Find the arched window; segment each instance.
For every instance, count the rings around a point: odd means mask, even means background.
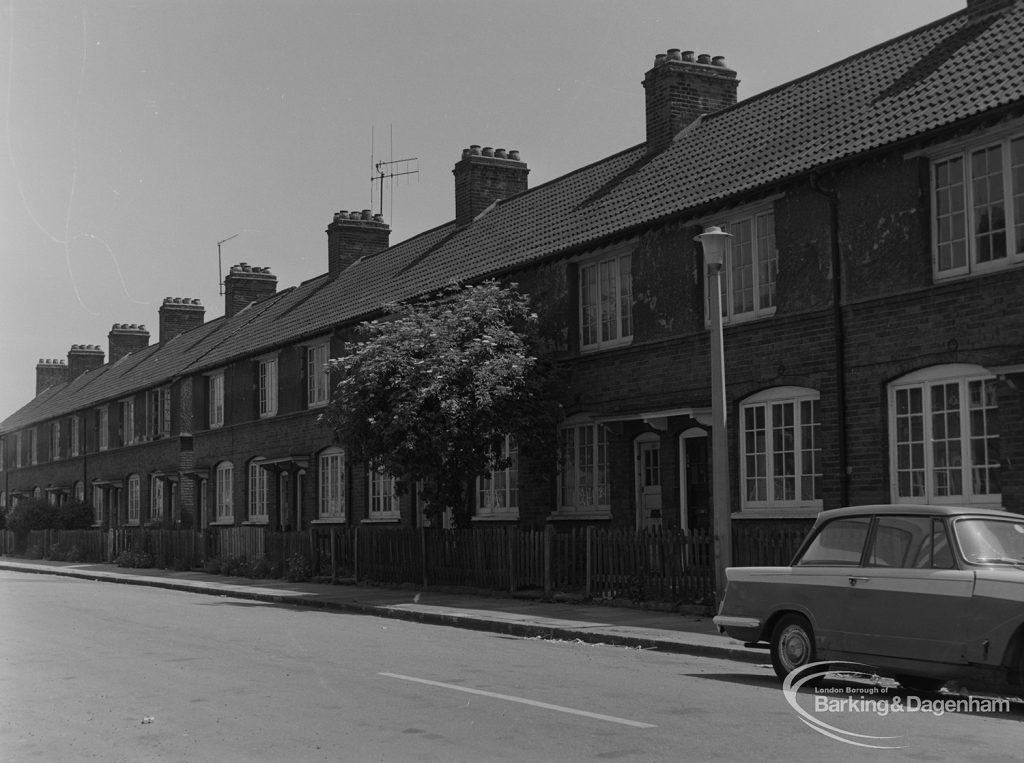
[[[234,523],[232,494],[233,488],[233,465],[226,461],[217,465],[215,472],[215,507],[217,523]]]
[[[250,461],[248,475],[249,490],[248,495],[248,520],[252,522],[268,522],[268,494],[267,490],[268,480],[268,471],[262,467],[262,463],[265,459],[260,456]]]
[[[318,464],[318,519],[323,520],[344,521],[346,517],[346,475],[345,452],[341,447],[332,447],[325,450],[320,454]]]
[[[138,525],[140,521],[141,491],[141,481],[139,475],[133,474],[127,478],[127,524]]]
[[[966,364],[949,364],[925,368],[897,379],[888,388],[891,493],[894,502],[919,503],[962,503],[997,506],[1001,505],[999,426],[994,376],[981,366]]]
[[[509,461],[509,465],[502,469],[496,469],[487,477],[478,477],[476,481],[476,517],[483,518],[518,519],[518,447],[513,435],[505,435],[498,458]]]
[[[819,393],[812,389],[788,386],[768,389],[747,398],[740,407],[741,449],[740,464],[743,508],[821,508],[820,431]]]

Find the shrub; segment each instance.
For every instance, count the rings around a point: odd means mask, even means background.
[[[203,570],[209,574],[220,574],[221,568],[221,561],[219,557],[214,556],[206,559],[203,564]]]
[[[29,499],[19,502],[17,506],[8,511],[5,520],[7,528],[20,534],[35,530],[56,529],[84,529],[92,526],[93,510],[87,503],[75,502],[62,506],[51,506],[43,499]]]
[[[249,565],[246,557],[238,557],[232,556],[221,559],[220,568],[220,574],[226,576],[247,577],[249,572]]]
[[[252,564],[249,569],[249,573],[252,578],[263,579],[273,577],[274,566],[269,558],[264,556]]]
[[[311,576],[311,566],[309,561],[302,553],[294,553],[285,560],[285,577],[290,582],[301,582],[309,580]]]
[[[114,561],[117,566],[125,568],[150,568],[154,566],[154,557],[148,553],[143,551],[132,549],[122,551]]]

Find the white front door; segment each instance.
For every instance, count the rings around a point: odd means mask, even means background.
[[[648,439],[642,439],[637,442],[637,481],[638,524],[639,528],[660,527],[662,523],[662,491],[660,441],[655,435]]]

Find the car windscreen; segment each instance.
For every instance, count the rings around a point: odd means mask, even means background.
[[[799,566],[854,566],[859,565],[870,525],[870,517],[851,517],[831,521],[823,525],[795,564]]]
[[[1016,521],[993,518],[964,518],[954,522],[954,531],[964,558],[970,563],[1015,564],[1024,565],[1024,521]]]

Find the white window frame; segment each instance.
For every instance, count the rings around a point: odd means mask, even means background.
[[[330,377],[325,368],[330,356],[330,340],[323,340],[305,346],[305,358],[307,379],[306,392],[306,403],[308,408],[321,407],[327,405],[330,395]]]
[[[778,254],[775,231],[774,206],[760,205],[731,213],[727,218],[707,221],[704,227],[716,225],[733,236],[728,242],[721,272],[721,299],[723,324],[730,324],[766,318],[775,314],[777,307]],[[710,295],[705,287],[704,308],[706,325],[710,322]],[[741,304],[739,294],[750,292],[750,304]],[[749,250],[749,261],[738,262],[739,258]]]
[[[102,486],[93,484],[92,489],[92,497],[94,524],[101,525],[103,521],[104,499],[104,492]]]
[[[739,408],[741,501],[743,509],[807,508],[822,509],[822,475],[820,394],[817,390],[801,387],[785,386],[767,389],[744,400]]]
[[[141,516],[141,480],[138,474],[133,474],[128,477],[126,486],[127,490],[126,500],[127,514],[126,520],[128,525],[136,525],[140,524]]]
[[[164,483],[162,479],[156,476],[150,476],[150,521],[155,522],[162,521],[164,514]]]
[[[278,359],[276,355],[257,359],[257,378],[258,412],[260,418],[270,417],[278,414]]]
[[[80,444],[81,422],[80,416],[76,415],[72,415],[69,420],[70,452],[70,457],[76,457],[80,455]]]
[[[225,377],[225,372],[221,370],[207,375],[208,419],[208,427],[212,429],[222,427],[225,422],[225,399],[224,395]]]
[[[107,406],[97,409],[97,446],[99,451],[104,451],[109,449],[109,414]]]
[[[215,524],[234,524],[233,501],[233,466],[231,462],[225,461],[217,465],[214,476],[215,503]]]
[[[559,451],[558,490],[559,508],[556,514],[596,516],[603,517],[611,515],[611,480],[610,435],[608,428],[599,422],[569,422],[561,427],[559,433]]]
[[[334,446],[323,451],[320,455],[318,461],[318,520],[344,522],[347,518],[346,486],[347,482],[346,455],[344,449]]]
[[[119,401],[121,419],[122,445],[133,445],[136,441],[135,426],[134,403],[134,398],[127,398]]]
[[[60,421],[52,421],[49,425],[49,456],[51,461],[57,461],[61,459],[61,430]]]
[[[494,470],[489,477],[477,477],[475,496],[475,519],[519,519],[519,479],[518,446],[513,435],[505,435],[499,459],[510,458],[511,462],[507,468]]]
[[[368,475],[369,490],[368,515],[368,521],[392,521],[400,518],[400,508],[396,485],[397,481],[395,477],[389,474],[382,468],[370,468]]]
[[[148,434],[153,439],[158,439],[169,435],[171,427],[171,413],[170,409],[171,391],[169,387],[161,387],[151,391],[147,396],[147,401],[149,408],[147,412],[147,426],[149,430]]]
[[[1024,264],[1024,219],[1020,219],[1014,201],[1024,199],[1024,185],[1014,188],[1013,170],[1016,165],[1019,174],[1024,173],[1024,134],[1018,122],[1012,129],[988,134],[985,139],[958,144],[946,152],[931,157],[929,188],[932,210],[931,215],[933,274],[936,281],[966,277],[1002,270]],[[983,214],[979,209],[987,200],[991,202],[995,198],[1002,203],[1004,256],[984,259],[985,247],[980,244],[978,233],[993,233],[978,230]],[[997,180],[990,175],[976,177],[973,171],[974,157],[996,151],[1001,153],[998,165],[1000,176]],[[942,188],[938,187],[944,169],[959,163],[959,182],[945,182]],[[1015,144],[1020,152],[1017,165],[1013,164],[1012,149]],[[982,183],[982,177],[990,177],[990,183]]]
[[[629,345],[633,341],[634,323],[633,312],[632,257],[635,241],[630,241],[582,258],[578,264],[579,339],[581,351],[591,352]]]
[[[948,364],[922,369],[894,380],[888,387],[889,462],[891,498],[894,503],[971,505],[981,507],[1002,508],[1002,492],[986,492],[979,486],[1000,480],[999,435],[987,431],[999,411],[994,399],[995,376],[982,367],[969,364]],[[955,385],[958,410],[936,407],[936,403],[948,405],[949,399],[938,400],[937,396],[949,391]],[[974,464],[973,453],[985,452],[986,463]],[[913,391],[919,391],[920,410],[916,410]],[[958,478],[961,489],[959,493],[951,492]],[[971,400],[972,391],[981,392],[980,399]],[[982,432],[974,431],[979,420]],[[951,429],[956,436],[948,438]]]
[[[269,476],[267,471],[262,465],[264,458],[258,457],[250,461],[248,471],[248,492],[247,521],[251,523],[264,524],[269,523],[269,495],[268,490]]]

